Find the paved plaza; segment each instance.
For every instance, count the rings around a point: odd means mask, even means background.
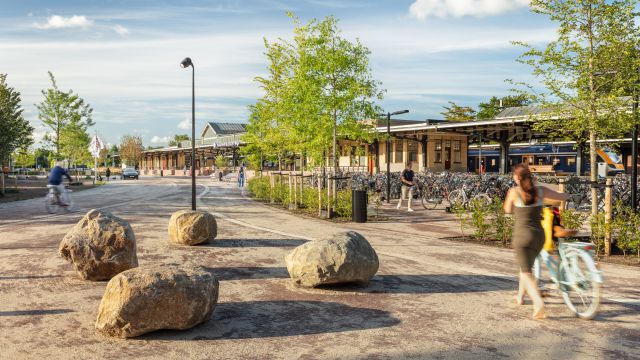
[[[0,359],[44,358],[147,359],[406,359],[492,359],[503,358],[534,359],[640,359],[640,269],[618,265],[601,264],[605,279],[601,310],[595,320],[585,321],[574,318],[556,293],[546,298],[550,318],[540,322],[531,319],[532,306],[519,307],[512,303],[517,285],[514,256],[511,250],[442,239],[460,234],[454,217],[441,210],[429,211],[421,209],[410,215],[387,205],[384,210],[388,220],[363,224],[337,223],[295,215],[254,201],[230,183],[198,179],[199,208],[214,213],[218,222],[218,238],[205,246],[179,247],[167,243],[167,223],[172,212],[190,207],[190,179],[145,177],[138,181],[118,182],[74,194],[78,210],[70,214],[47,215],[41,198],[0,205]],[[160,331],[124,341],[95,334],[94,325],[106,282],[83,281],[57,253],[57,247],[64,234],[91,208],[104,209],[130,222],[135,233],[140,266],[155,264],[193,264],[208,267],[220,280],[220,299],[211,318],[203,324],[185,331]],[[343,230],[357,230],[367,238],[380,256],[380,270],[368,286],[347,286],[312,290],[293,287],[288,277],[283,257],[297,245]]]

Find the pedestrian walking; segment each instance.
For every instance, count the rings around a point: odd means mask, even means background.
[[[238,180],[239,187],[243,187],[244,185],[244,179],[245,175],[244,166],[241,166],[239,169],[237,178]]]
[[[401,208],[403,199],[408,193],[408,212],[413,212],[412,206],[412,202],[414,190],[416,184],[413,180],[414,176],[414,173],[412,169],[412,163],[407,161],[405,170],[402,172],[400,180],[401,180],[401,196],[397,206],[397,210]]]
[[[533,316],[536,320],[546,318],[543,301],[537,283],[532,274],[532,269],[535,260],[543,247],[545,239],[545,234],[541,224],[543,207],[545,199],[560,201],[565,201],[569,197],[565,194],[557,192],[546,187],[536,185],[527,164],[519,164],[514,167],[513,178],[517,186],[510,189],[505,200],[504,207],[505,214],[513,213],[515,218],[512,238],[512,242],[519,268],[519,287],[515,302],[519,305],[524,305],[524,296],[528,295],[532,300],[534,309]]]
[[[105,172],[106,178],[108,182],[110,179],[111,172],[108,166]]]
[[[187,174],[187,167],[188,166],[184,165],[183,170],[183,176],[186,176]]]

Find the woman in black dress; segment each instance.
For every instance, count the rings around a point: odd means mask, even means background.
[[[527,293],[532,299],[534,308],[533,317],[537,319],[545,318],[544,303],[540,295],[537,283],[532,274],[532,268],[535,260],[544,245],[545,235],[541,224],[542,216],[542,209],[545,199],[560,201],[564,201],[568,198],[566,194],[557,192],[542,186],[536,186],[527,164],[519,164],[514,167],[514,180],[517,186],[509,190],[504,205],[504,212],[514,214],[515,220],[512,239],[512,243],[516,256],[520,272],[519,289],[516,298],[517,305],[524,305],[524,297]]]

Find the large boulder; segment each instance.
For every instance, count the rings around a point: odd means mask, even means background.
[[[288,273],[297,286],[314,287],[321,285],[348,283],[367,283],[377,272],[379,265],[377,254],[366,239],[360,234],[354,231],[339,233],[326,239],[309,242],[297,247],[285,257]]]
[[[181,245],[195,245],[211,241],[217,236],[217,223],[213,215],[204,211],[182,210],[174,213],[170,219],[168,229],[170,242]]]
[[[130,224],[126,221],[107,212],[94,209],[88,212],[74,227],[71,231],[66,234],[59,246],[59,254],[65,259],[72,263],[75,269],[83,279],[96,281],[107,280],[121,272],[138,266],[135,236]]]
[[[194,326],[208,319],[214,310],[218,297],[219,282],[212,274],[201,267],[193,267],[179,268],[175,266],[164,266],[162,267],[144,267],[132,269],[119,274],[109,281],[100,305],[95,326],[97,331],[105,335],[123,338],[133,337],[161,329],[183,330]]]

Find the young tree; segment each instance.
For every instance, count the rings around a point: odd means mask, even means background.
[[[53,146],[56,157],[64,156],[68,156],[70,152],[65,152],[64,147],[65,143],[71,146],[75,145],[85,137],[80,134],[83,130],[85,134],[88,128],[94,125],[92,118],[92,113],[93,109],[81,98],[71,90],[65,92],[60,90],[52,73],[48,72],[52,84],[51,88],[42,91],[44,99],[40,104],[36,105],[39,111],[39,117],[43,124],[53,132],[46,134],[44,140]],[[76,134],[78,138],[70,140]],[[65,135],[66,130],[70,133]],[[67,137],[64,141],[62,137]]]
[[[532,104],[531,98],[525,94],[519,94],[515,95],[511,95],[499,98],[495,96],[491,97],[489,101],[480,103],[478,107],[479,109],[476,115],[477,119],[492,119],[500,113],[504,108],[513,107],[526,106]]]
[[[636,0],[586,0],[582,1],[562,0],[532,0],[531,7],[534,12],[544,15],[558,25],[557,38],[541,50],[520,41],[515,43],[527,48],[518,61],[533,67],[533,73],[546,89],[543,93],[535,94],[535,98],[549,110],[547,116],[536,118],[536,127],[558,137],[569,137],[584,142],[589,142],[591,172],[591,181],[597,181],[596,141],[603,138],[620,136],[627,132],[632,122],[628,116],[629,102],[623,97],[637,80],[637,66],[633,64],[634,50],[638,45],[638,30],[634,22]],[[597,189],[592,188],[592,215],[597,212]]]
[[[121,143],[119,149],[119,153],[121,160],[129,166],[137,166],[139,162],[142,157],[142,152],[144,149],[141,137],[137,136],[129,135],[123,135]]]
[[[191,138],[186,134],[176,134],[173,139],[169,141],[168,146],[178,146],[179,142],[188,140]]]
[[[476,112],[473,108],[466,106],[461,106],[449,100],[450,107],[444,106],[445,111],[441,113],[446,121],[459,122],[464,122],[474,120],[476,116]]]
[[[33,128],[23,116],[23,109],[20,104],[21,100],[20,93],[6,83],[7,74],[0,74],[0,173],[0,195],[4,196],[5,192],[5,174],[1,171],[4,166],[8,164],[8,160],[11,154],[17,149],[27,149],[33,142],[32,134]]]
[[[294,20],[297,26],[294,32],[294,46],[297,51],[291,92],[293,96],[289,105],[298,104],[292,114],[293,126],[296,137],[301,139],[303,152],[319,159],[323,149],[331,149],[334,172],[338,172],[338,161],[337,146],[338,136],[371,141],[377,136],[370,126],[364,124],[362,120],[374,118],[382,111],[375,102],[382,99],[384,91],[380,88],[381,84],[373,78],[369,64],[370,50],[357,40],[351,41],[343,37],[336,18],[329,16],[322,20],[313,19],[306,24],[301,24],[299,20]]]

